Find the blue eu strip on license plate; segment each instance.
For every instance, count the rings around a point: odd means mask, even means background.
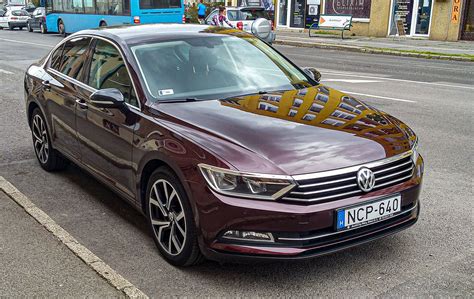
[[[372,224],[373,223],[387,219],[397,214],[401,211],[401,195],[398,194],[368,203],[356,206],[343,208],[336,211],[336,231],[354,228]]]

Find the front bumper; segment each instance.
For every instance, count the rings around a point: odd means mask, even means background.
[[[422,182],[422,160],[420,157],[418,170],[408,181],[363,195],[310,205],[273,201],[260,201],[229,197],[214,192],[202,184],[193,184],[192,189],[196,188],[201,190],[193,190],[193,194],[201,194],[197,201],[197,219],[198,227],[202,234],[199,239],[202,253],[209,259],[221,261],[269,260],[294,259],[303,259],[331,253],[377,239],[397,232],[407,228],[416,223],[420,208],[419,198]],[[376,223],[351,230],[340,232],[335,231],[335,210],[347,206],[357,205],[400,193],[402,201],[402,211],[392,217]],[[273,233],[275,243],[254,241],[231,240],[222,237],[223,233],[228,230],[267,232]]]

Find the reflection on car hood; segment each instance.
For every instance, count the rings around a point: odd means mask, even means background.
[[[340,92],[322,85],[310,88],[244,96],[218,100],[181,103],[153,104],[152,108],[160,113],[160,119],[173,126],[182,133],[226,160],[241,171],[258,172],[270,171],[274,173],[299,174],[330,170],[364,163],[392,156],[409,150],[415,137],[411,129],[397,119]]]

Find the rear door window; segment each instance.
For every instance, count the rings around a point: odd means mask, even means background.
[[[80,80],[82,73],[83,68],[86,57],[86,53],[89,48],[91,38],[87,37],[80,37],[82,38],[73,39],[65,43],[62,56],[62,61],[61,66],[59,71],[65,75],[77,80]]]
[[[255,10],[241,10],[242,18],[242,20],[255,20],[259,18],[261,18],[270,19],[268,13],[264,10],[259,10],[253,9]]]

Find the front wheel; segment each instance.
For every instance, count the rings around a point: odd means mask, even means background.
[[[31,128],[34,148],[36,157],[42,168],[48,171],[52,171],[64,169],[67,165],[67,160],[58,152],[52,148],[51,143],[47,129],[46,121],[38,107],[32,112],[31,123]]]
[[[61,19],[58,23],[58,31],[61,36],[66,37],[67,33],[66,32],[65,26],[62,20]]]
[[[42,34],[46,34],[47,32],[46,26],[42,23],[40,25],[40,31]]]
[[[149,226],[152,232],[155,243],[163,257],[170,263],[177,266],[190,266],[199,263],[203,258],[199,249],[196,230],[193,214],[189,201],[183,188],[177,176],[169,168],[161,167],[153,172],[148,182],[146,196],[146,209]]]

